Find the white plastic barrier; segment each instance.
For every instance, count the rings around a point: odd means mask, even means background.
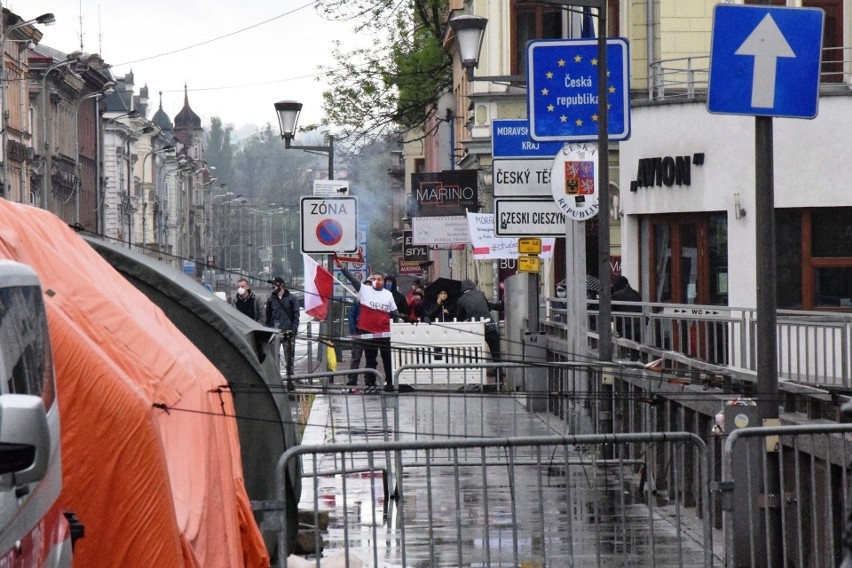
[[[490,358],[484,339],[484,320],[477,322],[438,322],[427,324],[394,323],[391,327],[391,344],[393,352],[393,368],[395,374],[397,369],[405,365],[415,365],[425,369],[434,364],[474,363],[489,362]],[[435,380],[430,373],[418,373],[414,370],[405,370],[399,377],[400,383],[415,384],[432,384]],[[468,369],[450,369],[448,373],[441,373],[440,383],[465,384],[465,372],[475,372]]]

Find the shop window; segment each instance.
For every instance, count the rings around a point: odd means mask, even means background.
[[[691,215],[659,216],[651,222],[652,252],[650,282],[652,287],[650,301],[672,303],[725,305],[728,300],[728,283],[727,218],[723,213],[703,216]]]

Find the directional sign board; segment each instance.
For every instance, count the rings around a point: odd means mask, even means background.
[[[338,252],[354,252],[358,251],[357,210],[357,198],[353,197],[301,197],[301,230],[302,252],[323,254]]]
[[[492,164],[493,174],[493,192],[495,197],[536,197],[549,196],[551,192],[551,184],[550,179],[553,157],[546,159],[494,159]]]
[[[513,119],[509,120],[492,120],[492,158],[497,159],[511,158],[518,159],[553,158],[562,147],[562,142],[539,142],[532,139],[529,134],[529,122],[524,119]]]
[[[521,237],[536,236],[565,236],[566,215],[560,209],[552,198],[526,199],[496,198],[494,202],[494,212],[495,234],[502,237],[515,236]]]
[[[574,40],[535,40],[527,43],[527,93],[530,136],[537,141],[592,141],[598,138],[598,39],[578,39]],[[630,136],[629,89],[629,57],[627,40],[620,38],[608,38],[606,54],[608,77],[607,81],[608,131],[610,140],[625,140]]]
[[[805,118],[814,118],[817,114],[821,60],[824,11],[816,8],[789,8],[762,6],[716,4],[714,11],[707,110],[714,113]]]

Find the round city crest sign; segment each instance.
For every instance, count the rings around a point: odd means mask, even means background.
[[[560,209],[569,218],[576,221],[584,221],[596,216],[599,210],[597,145],[592,143],[569,143],[564,146],[555,157],[551,172],[551,188],[554,201]]]

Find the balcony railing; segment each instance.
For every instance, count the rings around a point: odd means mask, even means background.
[[[649,86],[648,100],[657,102],[668,100],[689,100],[705,95],[708,87],[710,59],[709,54],[653,61],[650,66],[651,82]],[[823,55],[820,89],[822,93],[833,93],[844,92],[852,94],[852,47],[824,48]]]

